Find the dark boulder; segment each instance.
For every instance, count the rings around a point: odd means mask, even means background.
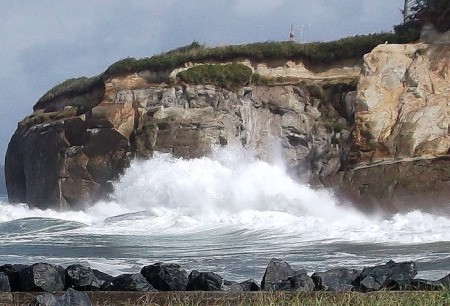
[[[240,283],[243,286],[244,290],[245,291],[261,291],[261,288],[259,284],[253,279],[249,279],[249,280],[244,281]]]
[[[267,267],[261,283],[262,290],[266,290],[270,291],[281,290],[283,287],[283,282],[287,280],[291,277],[294,276],[295,272],[288,263],[280,259],[272,258]]]
[[[410,288],[408,288],[408,290],[427,291],[433,291],[442,290],[444,289],[444,285],[439,281],[435,281],[422,279],[414,279],[410,281]]]
[[[92,304],[87,294],[83,292],[79,292],[71,288],[70,288],[60,297],[59,297],[49,293],[39,295],[33,298],[33,300],[28,304],[31,306],[91,306]]]
[[[233,281],[223,280],[223,283],[221,289],[223,291],[236,293],[245,291],[244,290],[244,286],[240,283],[235,282]]]
[[[62,304],[61,303],[60,299],[59,299],[52,294],[48,293],[44,293],[46,294],[41,294],[34,297],[29,304],[29,306],[66,306]]]
[[[95,276],[94,272],[91,268],[78,264],[68,266],[65,270],[65,274],[66,286],[69,288],[74,288],[75,290],[88,291],[96,290],[100,290],[102,282]]]
[[[100,284],[100,290],[108,290],[109,287],[112,286],[112,282],[114,279],[114,277],[110,275],[96,269],[92,269],[96,278],[99,280]]]
[[[300,271],[295,271],[293,276],[290,277],[286,280],[282,282],[279,290],[292,291],[310,292],[314,291],[315,287],[315,285],[311,277],[308,276],[306,270],[298,270]]]
[[[1,272],[0,273],[0,292],[11,292],[11,289],[8,276],[5,273]]]
[[[12,291],[16,292],[20,290],[20,271],[29,266],[25,265],[23,265],[17,264],[13,265],[9,264],[5,264],[5,265],[0,266],[0,272],[3,272],[8,277],[10,286]]]
[[[314,273],[311,277],[314,282],[316,290],[332,291],[337,292],[345,292],[352,291],[354,288],[353,284],[357,277],[360,277],[361,271],[356,270],[352,269],[340,268],[334,268],[336,269],[331,269],[325,272],[318,272]]]
[[[93,304],[92,303],[86,292],[80,292],[75,290],[71,288],[69,288],[62,296],[60,299],[61,305],[68,306],[90,306]]]
[[[188,281],[188,277],[187,273],[184,269],[180,269],[180,266],[176,264],[171,264],[157,263],[152,265],[146,266],[141,269],[141,273],[152,286],[158,290],[163,291],[185,291]]]
[[[45,291],[49,292],[62,291],[64,288],[64,283],[61,277],[60,273],[57,268],[53,265],[45,263],[37,263],[20,270],[20,290],[25,291]]]
[[[439,280],[440,283],[447,287],[450,287],[450,274],[447,275],[440,279]]]
[[[224,282],[223,278],[217,274],[212,272],[200,272],[193,270],[189,275],[188,279],[188,283],[186,289],[188,291],[222,291],[222,286]]]
[[[157,291],[145,278],[142,274],[139,273],[135,274],[123,274],[118,276],[114,278],[110,287],[106,288],[106,290],[117,291],[139,291],[143,292],[152,291]]]
[[[381,289],[392,290],[404,290],[410,287],[410,283],[417,273],[417,268],[415,262],[407,262],[397,263],[393,261],[390,261],[384,265],[375,266],[363,269],[360,276],[355,281],[356,290],[363,292],[376,291]]]

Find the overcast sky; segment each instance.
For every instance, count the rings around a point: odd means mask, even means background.
[[[353,35],[392,30],[394,24],[400,23],[402,0],[166,0],[128,1],[110,0],[106,1],[84,0],[71,1],[67,0],[0,0],[0,120],[2,127],[0,131],[0,164],[3,164],[8,142],[19,120],[31,113],[32,107],[39,97],[53,86],[71,77],[96,75],[106,69],[112,63],[124,57],[146,57],[190,43],[194,40],[212,46],[270,40],[274,41],[287,40],[291,23],[299,39],[301,25],[307,26],[306,41],[326,41]]]

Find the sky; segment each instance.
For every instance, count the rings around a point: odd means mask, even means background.
[[[306,41],[327,41],[349,36],[379,32],[389,32],[402,20],[400,10],[403,0],[146,0],[93,0],[0,0],[0,124],[0,164],[4,164],[4,157],[8,143],[19,121],[32,112],[33,105],[48,89],[69,78],[99,74],[115,61],[128,57],[138,58],[151,56],[195,41],[210,46],[266,41],[279,41],[288,39],[291,24],[299,41],[303,24]]]

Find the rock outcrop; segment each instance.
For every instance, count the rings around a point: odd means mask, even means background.
[[[6,187],[5,178],[4,173],[5,175],[4,168],[1,164],[0,166],[0,195],[6,195]]]
[[[271,160],[274,143],[278,143],[289,170],[298,179],[315,185],[333,187],[342,195],[370,208],[382,204],[395,211],[401,208],[430,206],[430,194],[434,205],[448,206],[450,185],[449,148],[449,110],[450,48],[448,44],[432,45],[419,43],[407,45],[381,45],[365,56],[362,68],[354,63],[340,63],[312,69],[299,62],[255,63],[244,60],[240,62],[262,77],[274,80],[270,85],[250,84],[232,90],[206,84],[198,85],[175,82],[176,73],[202,63],[189,63],[172,71],[146,71],[114,76],[106,73],[86,85],[83,92],[48,95],[34,106],[34,112],[20,123],[9,144],[5,165],[9,201],[24,202],[39,208],[81,208],[111,192],[111,181],[117,178],[133,158],[150,158],[154,151],[169,152],[175,156],[193,158],[207,155],[213,146],[240,144],[262,159]]]
[[[202,85],[153,83],[153,79],[148,80],[148,73],[143,72],[124,76],[113,77],[92,88],[80,98],[59,96],[44,103],[40,102],[35,105],[33,114],[21,121],[9,144],[6,160],[8,195],[11,202],[24,202],[37,207],[81,208],[111,191],[111,183],[124,169],[132,158],[150,158],[154,151],[168,152],[178,157],[192,158],[204,156],[210,152],[213,145],[221,146],[239,144],[253,151],[260,158],[269,159],[275,140],[280,140],[282,150],[291,170],[312,180],[334,173],[339,169],[341,157],[349,146],[350,124],[332,107],[332,102],[339,103],[354,86],[355,80],[339,83],[335,80],[326,86],[317,81],[309,81],[307,85],[252,85],[233,91],[211,85]],[[307,89],[315,87],[321,94],[314,96]]]
[[[328,186],[338,187],[348,197],[365,204],[368,209],[379,206],[396,211],[406,208],[448,208],[449,203],[450,173],[449,155],[450,141],[450,83],[450,44],[430,45],[418,43],[405,45],[380,45],[364,57],[364,63],[358,87],[355,105],[355,123],[353,133],[353,147],[346,166],[352,169],[341,171],[325,179]]]

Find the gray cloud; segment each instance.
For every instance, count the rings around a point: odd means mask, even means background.
[[[307,32],[307,39],[318,41],[330,40],[351,35],[391,30],[393,25],[401,21],[399,10],[402,1],[382,0],[203,0],[178,1],[172,0],[161,1],[153,0],[129,1],[113,0],[91,1],[86,0],[72,1],[67,0],[51,1],[0,0],[0,77],[1,105],[0,120],[3,128],[0,134],[0,156],[4,156],[7,144],[19,120],[31,112],[32,106],[43,93],[56,84],[68,78],[84,75],[95,75],[106,69],[109,65],[120,58],[150,56],[194,41],[211,45],[232,44],[271,40],[286,40],[291,23],[299,32],[301,25],[311,25]]]

